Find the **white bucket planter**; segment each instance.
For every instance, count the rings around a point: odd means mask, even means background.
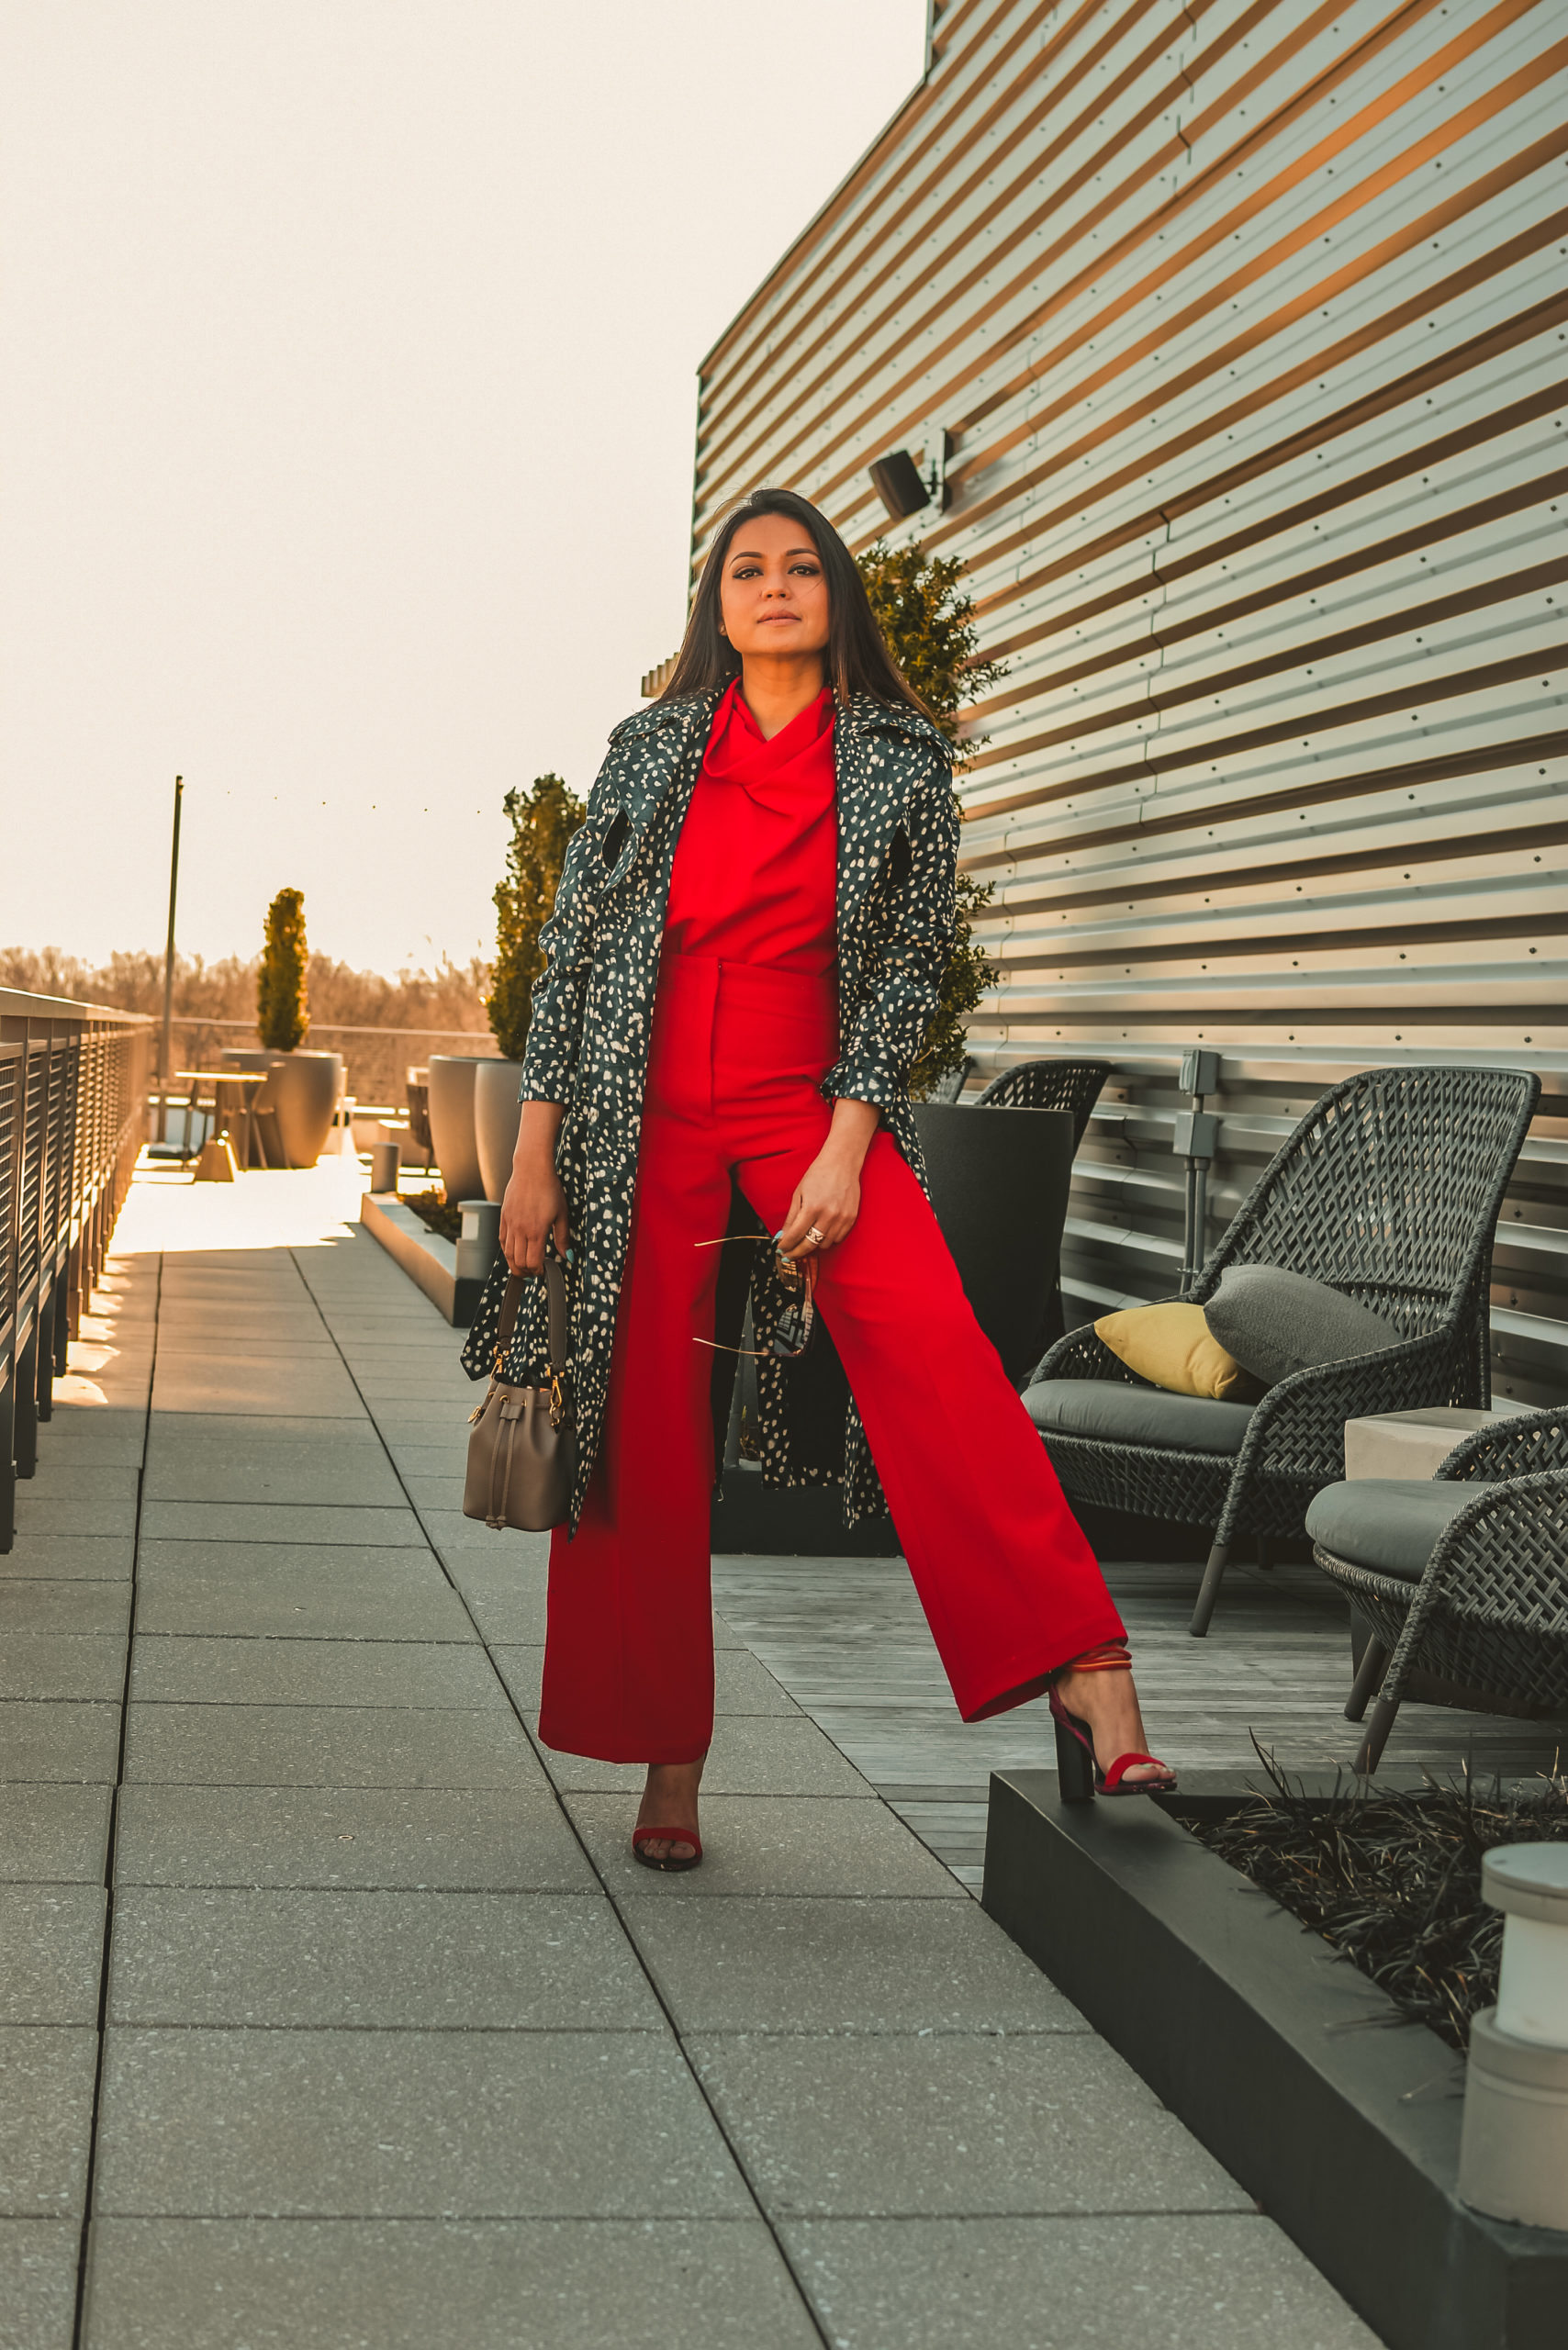
[[[1545,1842],[1497,1847],[1483,1858],[1483,1897],[1506,1913],[1497,2005],[1473,2017],[1458,2186],[1462,2200],[1495,2218],[1560,2231],[1568,2230],[1568,1845]]]
[[[474,1108],[476,1150],[482,1182],[482,1197],[494,1203],[501,1201],[510,1177],[520,1122],[522,1064],[507,1058],[477,1062],[475,1072]]]

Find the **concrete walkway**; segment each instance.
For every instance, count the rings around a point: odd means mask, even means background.
[[[1373,2340],[1307,2264],[1019,1953],[733,1633],[719,1626],[721,1715],[703,1805],[709,1863],[689,1879],[637,1871],[626,1852],[638,1774],[543,1753],[531,1736],[543,1633],[544,1542],[470,1526],[458,1507],[469,1388],[446,1326],[375,1246],[343,1221],[342,1177],[329,1169],[194,1192],[164,1177],[139,1185],[0,1576],[0,2350],[745,2350],[829,2343],[847,2350],[1369,2349]]]

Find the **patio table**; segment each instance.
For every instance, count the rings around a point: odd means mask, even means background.
[[[248,1170],[253,1155],[254,1091],[266,1081],[269,1071],[235,1070],[227,1069],[216,1070],[176,1070],[175,1075],[193,1088],[187,1102],[186,1148],[183,1156],[188,1158],[194,1155],[190,1148],[192,1118],[199,1106],[196,1087],[209,1082],[215,1087],[212,1112],[215,1134],[228,1134],[228,1127],[218,1125],[222,1105],[219,1089],[225,1086],[237,1086],[241,1091],[241,1112],[244,1121],[245,1149],[241,1168]]]

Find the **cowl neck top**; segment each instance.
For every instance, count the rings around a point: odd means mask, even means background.
[[[667,905],[665,945],[678,953],[774,967],[818,977],[833,971],[836,962],[835,906],[837,837],[834,748],[834,701],[829,688],[770,739],[765,738],[734,680],[720,701],[676,851]]]

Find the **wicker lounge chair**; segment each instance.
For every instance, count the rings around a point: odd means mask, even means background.
[[[1036,1058],[1014,1065],[995,1078],[977,1098],[974,1106],[1068,1109],[1074,1114],[1074,1151],[1081,1142],[1101,1090],[1111,1072],[1111,1064],[1099,1061],[1073,1061]]]
[[[1316,1562],[1346,1594],[1372,1630],[1345,1709],[1348,1719],[1360,1721],[1374,1691],[1377,1698],[1354,1768],[1364,1774],[1375,1769],[1414,1670],[1438,1673],[1500,1710],[1534,1717],[1568,1711],[1568,1408],[1558,1407],[1513,1418],[1464,1438],[1430,1481],[1367,1479],[1331,1485],[1316,1496],[1306,1514]]]
[[[1205,1634],[1231,1548],[1245,1536],[1300,1536],[1312,1495],[1343,1477],[1343,1427],[1350,1418],[1433,1404],[1483,1405],[1489,1399],[1488,1299],[1493,1237],[1499,1204],[1540,1094],[1539,1080],[1519,1069],[1412,1067],[1367,1070],[1321,1095],[1264,1171],[1199,1274],[1191,1299],[1206,1303],[1228,1265],[1271,1263],[1332,1285],[1398,1326],[1404,1341],[1369,1354],[1294,1373],[1252,1405],[1170,1394],[1138,1379],[1085,1326],[1070,1333],[1049,1350],[1024,1394],[1070,1500],[1213,1529],[1213,1542],[1190,1630]]]

